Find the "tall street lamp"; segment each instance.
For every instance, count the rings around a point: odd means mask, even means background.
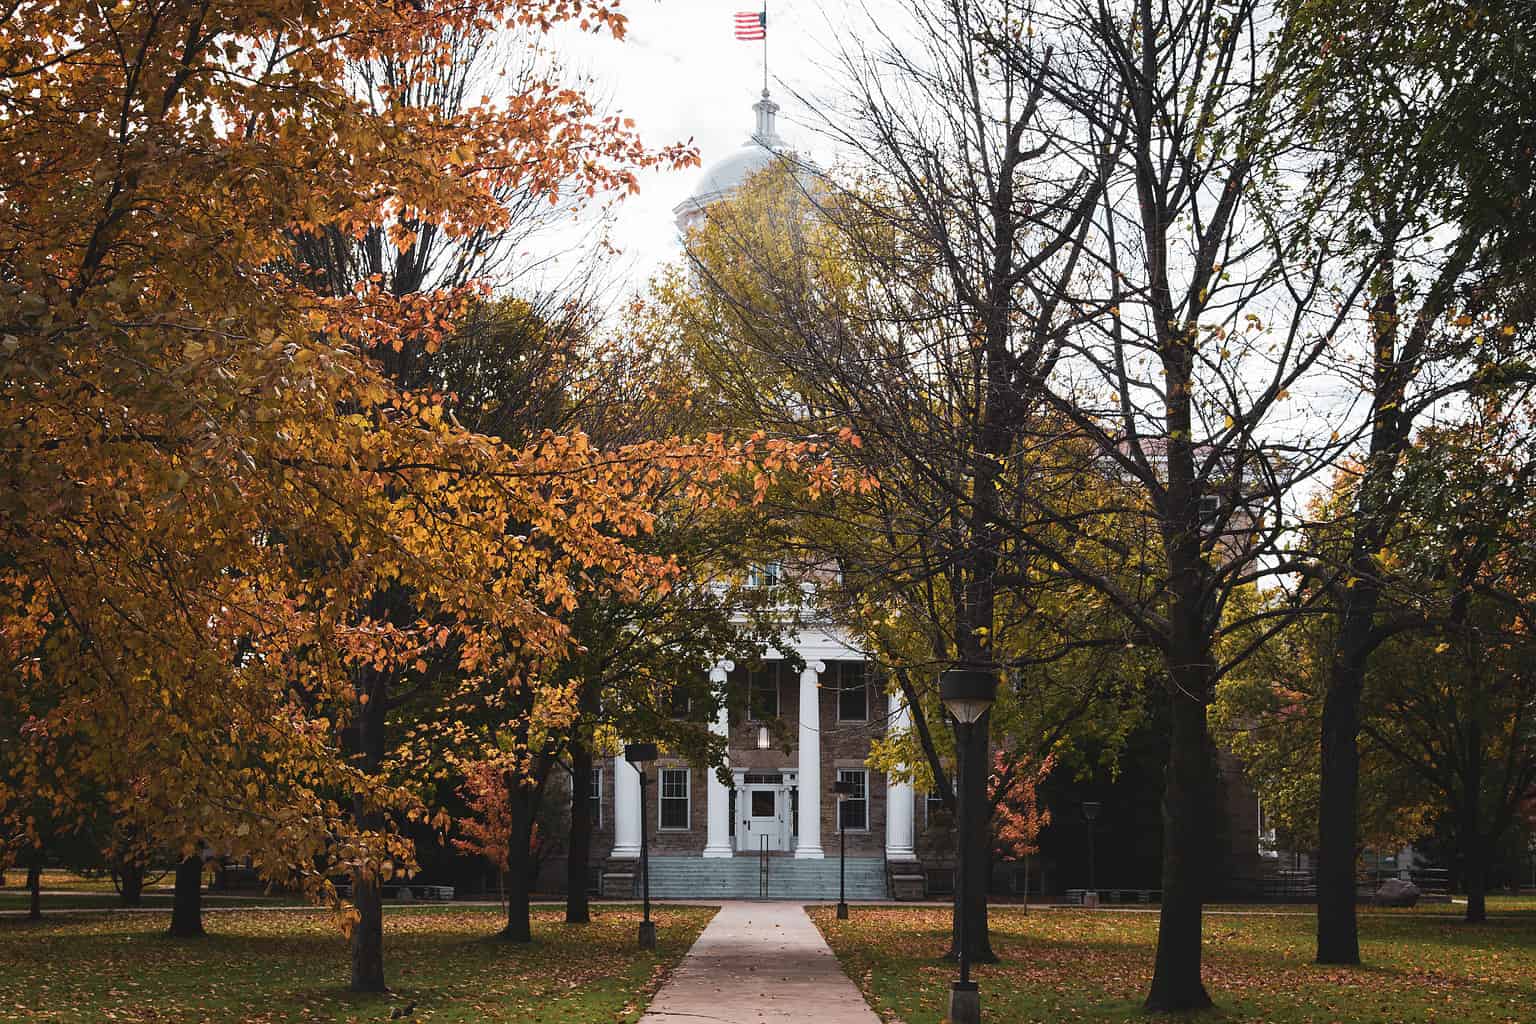
[[[1099,895],[1096,886],[1095,823],[1100,814],[1101,804],[1096,801],[1085,801],[1082,805],[1082,814],[1087,825],[1088,839],[1089,892],[1085,897],[1085,905],[1096,908],[1099,904]]]
[[[993,670],[978,668],[959,668],[942,673],[940,680],[940,698],[959,726],[956,780],[958,792],[956,821],[960,860],[956,889],[960,937],[959,948],[960,978],[951,985],[948,1018],[951,1024],[980,1024],[980,1006],[978,986],[970,980],[970,924],[968,920],[967,887],[969,869],[967,824],[976,809],[969,805],[967,778],[973,767],[966,762],[975,724],[986,713],[996,699],[997,681]]]
[[[836,916],[841,920],[848,920],[848,907],[846,901],[846,825],[843,800],[855,794],[855,784],[848,780],[838,780],[833,783],[833,791],[837,798],[837,815],[839,838],[839,899]]]
[[[624,750],[625,760],[634,766],[639,775],[641,831],[640,858],[643,916],[639,928],[639,947],[653,951],[656,947],[656,932],[654,922],[650,920],[647,823],[648,809],[645,797],[647,782],[646,765],[657,760],[658,751],[656,743],[627,743]]]

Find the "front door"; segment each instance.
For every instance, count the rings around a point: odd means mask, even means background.
[[[787,802],[781,785],[748,785],[744,786],[738,800],[741,818],[737,832],[739,851],[749,853],[758,852],[764,849],[776,851],[785,849],[784,829]]]

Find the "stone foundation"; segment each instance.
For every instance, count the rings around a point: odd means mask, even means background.
[[[920,863],[912,861],[892,863],[888,865],[889,875],[889,892],[892,899],[900,901],[914,901],[923,900],[926,896],[926,879]]]
[[[632,869],[627,868],[616,870],[611,867],[603,871],[601,887],[602,897],[606,899],[632,899],[635,895],[635,887],[638,876],[638,867]]]

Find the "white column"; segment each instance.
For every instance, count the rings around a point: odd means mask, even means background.
[[[824,859],[824,852],[821,845],[821,799],[820,706],[818,677],[826,668],[824,661],[807,662],[800,678],[798,747],[799,832],[795,855],[796,859]]]
[[[707,775],[707,841],[701,856],[705,858],[728,858],[732,856],[729,831],[729,790],[719,779],[717,770],[708,770]],[[734,669],[734,664],[727,659],[717,663],[710,673],[710,680],[720,700],[717,716],[710,726],[711,734],[728,738],[729,732],[728,710],[724,694],[728,673]]]
[[[640,854],[641,830],[641,790],[639,776],[635,768],[620,755],[614,757],[614,845],[610,856],[615,859],[637,859]]]
[[[899,781],[888,773],[887,778],[886,837],[886,859],[891,862],[916,860],[915,845],[914,792],[911,782]],[[910,731],[910,712],[902,694],[890,694],[891,713],[888,717],[888,735]]]

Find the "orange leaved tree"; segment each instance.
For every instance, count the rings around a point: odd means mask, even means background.
[[[690,155],[644,150],[626,122],[596,115],[580,96],[553,84],[449,110],[409,99],[445,65],[430,58],[451,38],[513,24],[536,34],[561,21],[618,34],[624,23],[611,3],[573,0],[391,4],[346,0],[295,5],[277,0],[155,0],[118,6],[38,0],[17,4],[0,31],[0,387],[0,705],[19,725],[0,805],[9,810],[43,799],[69,815],[89,788],[145,840],[256,857],[265,873],[334,900],[333,874],[351,874],[352,987],[384,988],[379,882],[412,866],[400,821],[426,812],[414,787],[375,769],[384,753],[376,682],[452,674],[425,737],[504,750],[504,737],[457,728],[467,709],[501,708],[513,721],[510,759],[525,758],[540,715],[558,723],[564,705],[544,670],[569,642],[565,619],[600,577],[604,593],[632,599],[667,586],[674,567],[628,543],[653,525],[658,493],[700,501],[749,500],[811,455],[803,445],[666,441],[601,452],[580,435],[541,434],[511,443],[464,429],[432,386],[381,366],[376,353],[432,352],[479,289],[472,280],[430,291],[373,273],[337,288],[296,265],[295,239],[317,236],[409,250],[427,233],[462,239],[503,226],[509,186],[557,200],[567,191],[630,191],[637,168]],[[416,55],[371,90],[355,88],[352,70],[398,53]],[[812,467],[813,488],[832,471]]]
[[[1002,859],[1019,859],[1038,852],[1038,833],[1052,821],[1049,810],[1039,807],[1036,788],[1049,776],[1055,764],[1055,755],[1048,755],[1037,762],[1030,758],[1010,758],[1006,752],[999,750],[993,755],[993,769],[988,781],[988,791],[993,810],[991,821],[993,854]]]

